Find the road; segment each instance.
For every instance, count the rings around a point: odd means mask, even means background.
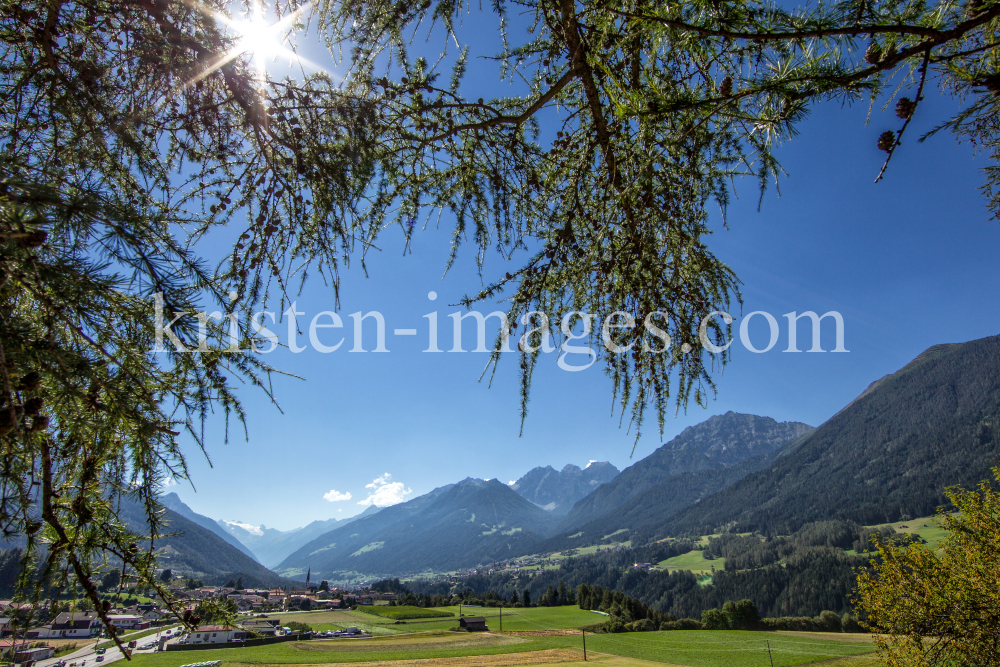
[[[124,659],[122,652],[116,647],[106,648],[103,661],[97,662],[96,645],[107,640],[102,638],[95,640],[88,640],[88,646],[67,655],[36,662],[34,667],[52,667],[57,663],[64,661],[68,667],[71,663],[77,663],[77,667],[98,667],[98,665],[106,665]],[[180,637],[180,633],[176,632],[182,628],[178,626],[161,628],[157,633],[135,638],[139,646],[153,642],[158,646],[160,638],[164,632],[171,631],[172,635],[168,643],[171,643]],[[124,644],[130,641],[130,637],[136,637],[139,633],[132,633],[121,636]],[[155,649],[142,651],[137,648],[132,653],[152,653]]]

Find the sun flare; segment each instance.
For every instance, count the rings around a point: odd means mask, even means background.
[[[295,30],[298,19],[310,9],[312,3],[307,3],[273,23],[269,23],[265,16],[263,3],[259,1],[254,4],[249,16],[233,19],[220,14],[216,17],[238,36],[238,42],[229,53],[230,58],[249,53],[259,78],[265,78],[268,63],[280,58],[287,58],[290,63],[308,63],[303,58],[288,46],[291,37]]]

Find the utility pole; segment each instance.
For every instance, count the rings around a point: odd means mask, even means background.
[[[582,634],[583,644],[583,649],[584,661],[587,661],[586,643],[585,634],[585,630],[581,630]]]
[[[775,667],[773,665],[773,659],[770,648],[769,643],[769,639],[767,642],[767,647],[770,661],[771,667]]]
[[[501,634],[503,632],[502,623],[502,610],[503,608],[501,604],[500,609],[500,617],[499,615],[500,621],[500,630]]]

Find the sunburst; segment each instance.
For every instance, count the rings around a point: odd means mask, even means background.
[[[247,18],[233,18],[198,3],[187,3],[213,18],[236,34],[238,40],[235,45],[215,58],[193,77],[183,85],[188,85],[198,82],[245,53],[250,54],[259,83],[263,83],[266,78],[268,62],[281,57],[287,57],[290,63],[299,63],[317,69],[322,69],[286,46],[295,31],[298,20],[311,9],[311,3],[305,4],[273,23],[268,23],[264,13],[263,3],[259,0],[255,0]]]
[[[253,3],[249,18],[235,20],[223,15],[216,15],[217,19],[239,35],[239,41],[231,50],[235,55],[250,54],[259,79],[263,80],[266,75],[267,63],[280,57],[287,57],[290,63],[301,63],[316,67],[286,45],[293,33],[297,22],[302,15],[307,13],[311,7],[311,3],[307,3],[273,23],[268,23],[264,13],[263,3],[259,0]]]

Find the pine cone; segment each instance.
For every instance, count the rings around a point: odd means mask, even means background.
[[[39,432],[45,430],[48,426],[49,422],[49,418],[43,415],[39,415],[34,417],[32,424],[29,430],[31,432]]]
[[[984,87],[989,91],[995,95],[1000,95],[1000,74],[994,74],[977,81],[974,85]]]
[[[44,400],[40,397],[33,397],[24,402],[24,412],[25,416],[33,416],[37,415],[43,406]]]
[[[46,241],[48,234],[47,232],[37,230],[28,233],[27,235],[19,239],[20,245],[25,248],[30,249],[36,248],[42,245]]]
[[[911,118],[917,106],[916,102],[907,97],[904,97],[898,100],[895,111],[898,118],[905,120]]]
[[[896,136],[894,132],[890,131],[884,131],[879,137],[877,144],[878,148],[888,153],[892,150],[896,142]]]
[[[726,76],[721,82],[719,90],[719,94],[723,97],[728,97],[732,94],[733,86],[733,81],[730,76]]]
[[[872,65],[877,65],[882,59],[882,49],[874,42],[869,45],[864,56],[865,61]]]
[[[36,372],[31,372],[21,378],[17,387],[18,390],[23,391],[34,391],[40,386],[40,375]]]

